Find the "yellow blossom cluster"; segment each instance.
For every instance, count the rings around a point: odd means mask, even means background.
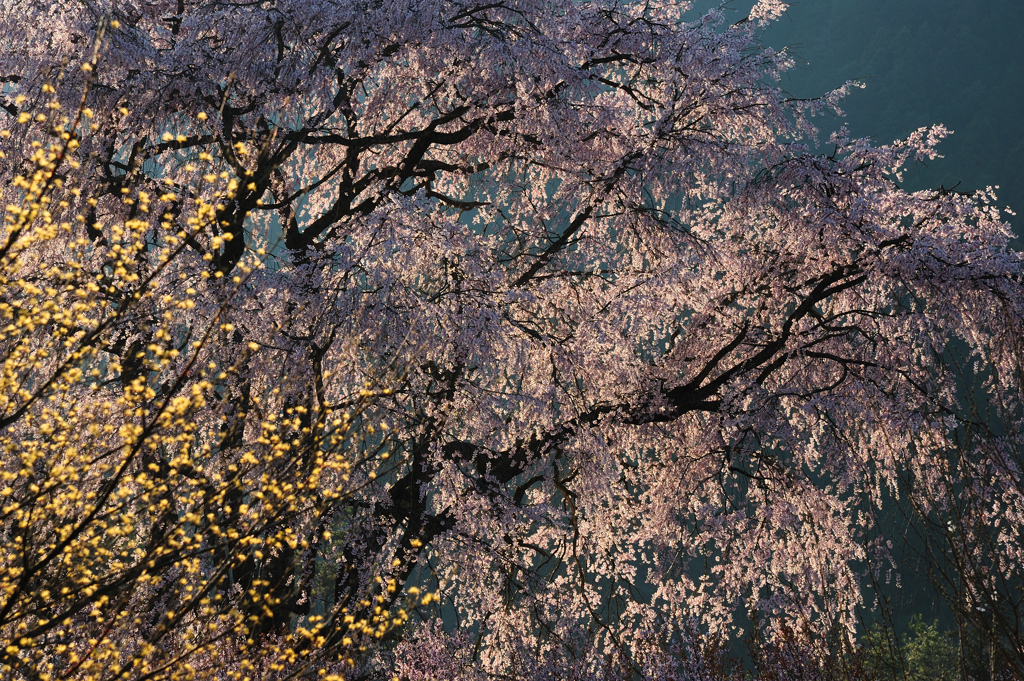
[[[263,349],[257,342],[239,343],[231,365],[218,364],[215,346],[236,331],[225,317],[259,259],[243,260],[229,277],[207,264],[233,235],[215,230],[219,212],[237,191],[237,181],[217,171],[208,157],[201,186],[155,192],[123,183],[112,211],[109,198],[89,195],[88,159],[76,155],[94,112],[83,106],[69,119],[53,99],[42,114],[19,116],[20,130],[0,132],[3,140],[24,139],[25,156],[3,160],[21,169],[7,191],[0,248],[0,677],[16,679],[170,679],[343,678],[372,643],[407,624],[413,611],[437,598],[414,588],[398,599],[396,580],[381,578],[344,607],[302,610],[298,582],[303,570],[322,570],[332,531],[345,532],[334,518],[356,491],[351,470],[359,464],[357,419],[380,394],[362,388],[342,419],[281,400],[276,389],[242,375]],[[246,418],[231,398],[241,384],[259,414]],[[188,260],[201,240],[206,254]],[[181,190],[193,198],[183,212]]]

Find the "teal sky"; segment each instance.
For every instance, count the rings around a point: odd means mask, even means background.
[[[862,80],[867,88],[854,90],[842,105],[847,115],[842,119],[818,119],[819,128],[830,131],[845,123],[853,135],[886,144],[924,125],[941,123],[954,132],[938,148],[945,157],[913,169],[905,178],[908,190],[942,186],[968,191],[998,185],[999,206],[1012,208],[1018,215],[1004,214],[1018,236],[1013,246],[1024,250],[1024,0],[788,0],[788,14],[768,29],[763,40],[774,48],[786,47],[798,58],[798,66],[783,77],[782,87],[796,97],[820,95],[851,79]],[[914,557],[897,549],[905,588],[882,587],[889,598],[901,631],[915,612],[928,621],[939,618],[943,628],[952,628],[951,614],[925,581],[911,578]],[[754,0],[734,0],[729,5],[731,22],[746,16]],[[697,0],[697,9],[718,5],[719,0]]]
[[[955,133],[939,147],[945,158],[916,169],[906,177],[908,189],[957,185],[963,191],[998,185],[999,206],[1010,206],[1019,216],[1007,216],[1019,238],[1024,236],[1024,0],[790,0],[788,14],[766,32],[765,41],[774,48],[789,47],[801,64],[783,78],[782,87],[797,97],[824,93],[848,79],[861,79],[868,87],[855,91],[845,100],[846,122],[854,136],[866,136],[884,144],[925,125],[941,122]],[[737,19],[747,13],[752,0],[732,2]],[[821,120],[820,128],[837,128],[837,122]]]

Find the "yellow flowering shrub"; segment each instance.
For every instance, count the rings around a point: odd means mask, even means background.
[[[352,471],[379,462],[387,438],[359,436],[381,388],[362,385],[334,410],[296,402],[288,384],[256,370],[261,363],[275,364],[274,349],[242,338],[229,318],[251,301],[246,281],[263,263],[249,253],[230,280],[208,266],[209,255],[232,237],[216,231],[217,204],[231,200],[238,183],[223,179],[205,156],[205,175],[186,206],[170,188],[159,194],[122,177],[117,203],[89,196],[94,170],[77,152],[82,135],[88,135],[92,112],[83,106],[70,118],[53,99],[38,117],[21,116],[18,129],[0,132],[9,145],[19,140],[24,158],[7,153],[2,162],[16,176],[2,194],[6,204],[0,246],[0,676],[18,679],[206,679],[344,677],[373,642],[408,621],[411,611],[432,599],[413,588],[402,601],[384,567],[374,582],[352,590],[344,602],[316,605],[318,590],[334,588],[322,567],[332,557],[332,532],[348,531],[339,517],[358,487]]]

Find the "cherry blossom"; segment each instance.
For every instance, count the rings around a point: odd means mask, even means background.
[[[997,526],[983,550],[998,563],[1000,586],[1020,583],[1024,489],[1021,484],[1022,263],[991,192],[905,191],[901,172],[936,155],[947,130],[935,125],[883,146],[842,132],[819,145],[814,117],[834,113],[853,82],[810,102],[793,100],[777,83],[791,56],[760,45],[758,32],[785,9],[784,2],[758,1],[748,20],[729,25],[721,8],[700,16],[684,1],[459,0],[81,3],[6,1],[0,18],[9,146],[37,124],[13,121],[45,104],[44,82],[70,107],[85,89],[93,127],[80,135],[81,169],[71,172],[95,204],[67,207],[88,217],[36,249],[39,264],[60,262],[78,238],[99,246],[106,227],[132,218],[121,190],[171,196],[157,211],[187,221],[208,186],[233,187],[161,275],[170,287],[189,287],[194,305],[174,311],[170,337],[190,339],[213,318],[229,328],[203,347],[201,361],[234,368],[221,389],[230,399],[199,427],[225,434],[224,452],[258,441],[261,403],[301,410],[305,425],[351,417],[370,430],[348,484],[359,491],[324,517],[339,538],[302,554],[314,572],[269,574],[267,580],[299,579],[278,609],[285,616],[355,607],[381,580],[396,580],[387,607],[414,588],[441,594],[437,612],[394,651],[366,655],[360,673],[413,679],[544,678],[713,678],[699,651],[755,635],[767,645],[798,640],[809,660],[855,644],[859,612],[872,606],[865,577],[891,560],[880,522],[894,496],[909,493],[941,516],[961,485],[977,491],[958,538],[966,553],[982,550],[977,531]],[[152,342],[160,301],[151,299],[109,327],[104,350],[126,376],[131,356]],[[973,422],[952,357],[976,367],[975,402],[997,405],[1004,431],[958,451],[959,433]],[[18,167],[3,167],[5,193]]]

